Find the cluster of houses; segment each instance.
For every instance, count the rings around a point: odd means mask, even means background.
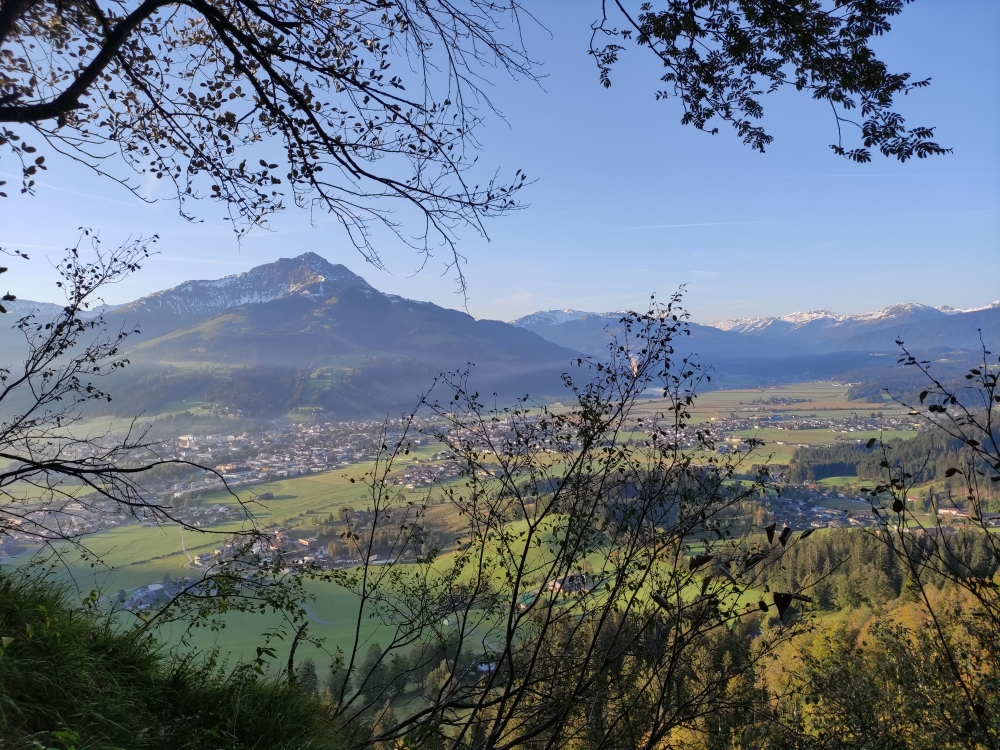
[[[802,430],[828,430],[833,432],[842,433],[884,430],[911,430],[926,427],[923,423],[916,423],[912,416],[884,416],[880,413],[851,412],[844,416],[832,417],[822,417],[815,415],[794,415],[779,413],[743,413],[756,411],[747,406],[737,411],[731,412],[729,417],[711,418],[711,424],[714,432],[719,433],[767,428],[793,431]]]
[[[120,591],[115,598],[114,605],[118,608],[133,612],[140,612],[157,607],[169,602],[182,588],[190,582],[189,577],[175,581],[164,580],[166,581],[143,585],[129,591]]]
[[[278,479],[319,472],[375,458],[383,444],[390,444],[400,438],[400,432],[385,429],[385,423],[372,421],[295,424],[272,423],[234,434],[183,435],[165,444],[165,451],[173,458],[190,461],[218,472],[230,484]],[[198,482],[179,482],[165,490],[184,491],[198,490]],[[409,442],[416,444],[426,442],[426,438],[417,437]],[[211,483],[214,476],[199,480]]]
[[[222,489],[226,485],[235,488],[272,480],[325,471],[374,458],[383,444],[392,443],[400,438],[399,430],[387,429],[383,422],[358,421],[317,424],[293,424],[271,423],[230,434],[183,435],[164,441],[154,452],[136,453],[135,459],[183,460],[201,466],[172,481],[156,481],[144,486],[141,499],[150,504],[168,508],[171,518],[193,527],[209,527],[239,520],[244,516],[238,507],[219,504],[207,506],[187,501]],[[0,516],[0,559],[12,557],[37,548],[45,539],[39,536],[39,529],[47,526],[54,530],[52,538],[79,537],[134,523],[153,524],[160,521],[150,513],[128,514],[114,504],[92,496],[80,502],[70,501],[37,509],[27,505],[18,515]],[[451,478],[458,471],[438,463],[414,462],[408,469],[404,484],[416,487]],[[68,447],[64,457],[83,459],[85,447]],[[415,437],[409,444],[427,443],[427,438]],[[258,499],[269,499],[269,493],[263,493]]]
[[[438,452],[431,455],[428,460],[415,459],[400,473],[393,478],[394,483],[410,489],[433,486],[458,476],[462,470],[461,466],[449,452]]]
[[[136,515],[128,515],[111,502],[97,499],[93,495],[84,501],[68,500],[62,502],[19,506],[15,515],[10,509],[7,515],[0,514],[0,558],[13,557],[36,548],[47,540],[70,539],[145,520],[147,515],[140,510]]]
[[[0,558],[13,557],[36,548],[47,540],[73,539],[122,526],[134,524],[152,526],[162,524],[166,519],[150,510],[135,506],[130,513],[123,512],[122,508],[106,500],[98,500],[92,495],[78,500],[27,510],[18,516],[0,516]],[[145,493],[140,499],[153,505],[164,505],[172,520],[197,528],[205,528],[240,520],[245,517],[241,508],[219,504],[210,506],[172,507],[170,499]]]
[[[776,522],[799,528],[805,525],[815,528],[843,528],[858,527],[863,528],[877,525],[878,520],[871,510],[870,498],[865,495],[805,484],[787,484],[782,487],[782,496],[767,499],[768,509]],[[971,515],[958,507],[937,507],[937,516],[943,524],[967,520]],[[982,520],[990,527],[1000,525],[1000,514],[984,513]],[[846,511],[819,504],[834,502],[842,504],[846,501],[857,506]],[[919,499],[911,495],[908,499],[913,504]]]

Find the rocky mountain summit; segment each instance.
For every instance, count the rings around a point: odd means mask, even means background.
[[[149,295],[115,309],[115,314],[139,318],[141,323],[148,325],[166,317],[170,321],[199,319],[248,304],[260,304],[287,298],[298,297],[320,303],[338,291],[348,288],[370,295],[379,293],[362,278],[342,265],[331,263],[316,253],[308,252],[294,258],[283,258],[271,263],[262,265],[245,272],[210,280],[190,280],[172,288]],[[157,330],[163,326],[155,322]]]

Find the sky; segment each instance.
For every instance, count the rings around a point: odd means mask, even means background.
[[[932,78],[932,85],[897,102],[908,123],[937,126],[936,139],[955,154],[902,164],[878,156],[868,165],[850,164],[830,151],[837,130],[827,105],[789,91],[766,97],[764,123],[776,140],[763,156],[745,147],[724,123],[715,137],[681,125],[677,101],[655,101],[659,69],[637,49],[628,51],[608,90],[601,88],[587,48],[597,0],[551,0],[535,4],[540,25],[527,24],[526,41],[543,77],[538,84],[496,76],[489,94],[504,117],[490,116],[479,133],[481,162],[511,176],[520,167],[534,182],[523,194],[527,208],[487,223],[488,239],[466,229],[459,234],[468,286],[467,310],[476,317],[509,320],[539,309],[568,308],[599,312],[643,307],[654,292],[662,298],[686,284],[685,302],[696,322],[824,309],[850,315],[904,302],[976,308],[1000,297],[1000,2],[993,0],[919,0],[907,8],[876,48],[892,69]],[[459,309],[464,303],[442,252],[417,273],[423,260],[411,250],[386,241],[379,246],[388,270],[368,266],[335,222],[291,208],[239,245],[218,206],[205,202],[197,208],[203,223],[184,222],[169,201],[144,205],[119,186],[53,157],[35,195],[0,199],[0,246],[30,253],[31,263],[8,262],[4,282],[21,298],[59,302],[50,265],[84,225],[98,231],[106,244],[156,232],[158,253],[137,275],[103,295],[108,303],[119,303],[193,279],[216,278],[310,250],[346,266],[383,291]]]

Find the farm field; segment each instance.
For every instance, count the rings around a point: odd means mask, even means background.
[[[73,587],[83,596],[93,589],[104,595],[198,573],[189,567],[190,556],[208,552],[222,545],[231,534],[245,528],[243,523],[229,523],[202,530],[183,530],[176,525],[161,526],[129,525],[104,531],[87,538],[88,547],[96,554],[96,560],[80,560],[70,554],[65,557]],[[371,505],[366,499],[367,488],[357,480],[374,466],[369,462],[334,471],[261,484],[236,492],[261,527],[295,518],[296,532],[309,529],[312,518],[325,519],[346,505],[362,511]],[[309,604],[311,636],[324,639],[324,648],[331,653],[352,646],[357,608],[355,595],[331,583],[315,581],[306,584],[317,600]],[[203,650],[218,648],[226,655],[252,657],[263,640],[262,634],[281,624],[278,616],[235,614],[225,619],[225,628],[215,632],[202,628],[192,632],[191,643]],[[457,528],[458,518],[451,505],[432,505],[427,513],[435,527],[447,530]],[[322,670],[331,656],[303,643],[298,658],[313,657]],[[375,621],[366,619],[361,625],[362,651],[381,628]],[[207,504],[238,505],[237,499],[223,491],[204,497]],[[400,467],[426,458],[434,449],[413,450]],[[416,503],[427,497],[426,490],[401,490]],[[179,642],[182,632],[178,626],[165,630],[167,641]],[[275,496],[262,503],[254,496],[269,492]],[[28,563],[30,558],[20,558],[21,563]]]
[[[365,617],[358,626],[356,621],[357,599],[353,594],[333,584],[324,582],[308,582],[305,587],[316,596],[316,600],[307,604],[308,618],[308,636],[323,640],[319,647],[304,641],[296,650],[296,662],[300,663],[307,658],[313,659],[321,676],[327,677],[331,660],[338,648],[348,653],[354,642],[356,625],[361,654],[382,636],[386,643],[391,634],[377,620]],[[225,627],[216,631],[201,627],[190,632],[189,639],[193,647],[201,651],[217,650],[233,660],[254,658],[257,647],[264,643],[265,635],[282,625],[281,616],[269,613],[264,615],[237,613],[224,618]],[[285,627],[286,637],[270,642],[277,654],[274,664],[279,668],[287,661],[293,630]],[[164,630],[164,639],[175,643],[180,641],[183,629],[178,625],[171,625]]]
[[[859,401],[848,401],[848,385],[819,381],[763,388],[708,391],[698,395],[692,410],[692,422],[699,423],[739,419],[753,421],[755,417],[779,416],[785,419],[801,419],[823,421],[845,420],[855,416],[866,417],[880,413],[883,418],[909,422],[907,410],[891,401],[875,404]],[[761,461],[769,459],[772,463],[788,463],[799,445],[815,446],[835,444],[839,442],[863,442],[873,437],[894,438],[911,438],[917,434],[915,429],[855,430],[824,427],[813,429],[782,429],[772,425],[727,431],[724,434],[761,440],[765,443],[752,457]],[[657,399],[640,402],[639,411],[650,415],[661,409]]]
[[[891,401],[886,400],[881,404],[873,404],[861,401],[847,401],[848,386],[827,381],[810,382],[758,388],[707,391],[699,395],[695,403],[694,414],[701,416],[723,416],[732,411],[753,408],[793,415],[805,415],[813,413],[862,412],[881,411],[887,416],[904,414],[906,410]],[[773,398],[791,401],[803,400],[799,403],[779,404],[759,403]]]
[[[871,485],[873,481],[860,478],[857,476],[835,476],[826,478],[816,481],[821,486],[836,487]]]
[[[159,529],[138,527],[111,530],[94,536],[89,545],[101,555],[101,562],[91,567],[89,561],[67,558],[68,570],[56,567],[56,576],[71,578],[70,584],[82,597],[94,589],[106,596],[114,596],[115,592],[197,573],[186,566],[188,559],[181,547],[180,530],[176,525]],[[316,596],[316,601],[308,603],[311,636],[324,639],[323,648],[332,653],[338,648],[347,649],[353,642],[357,609],[356,596],[330,582],[311,581],[306,584],[307,590]],[[253,657],[257,646],[264,642],[263,634],[283,624],[279,615],[234,613],[223,619],[225,628],[215,631],[202,627],[191,631],[190,641],[195,648],[205,651],[216,649],[232,658]],[[194,554],[211,550],[224,539],[225,535],[204,534],[201,539],[188,530],[184,536],[187,552]],[[303,644],[298,653],[300,659],[312,656],[322,669],[330,662],[330,656],[310,645]],[[378,622],[366,618],[360,625],[360,638],[365,645],[380,629]],[[179,643],[183,632],[179,625],[164,628],[163,636],[168,643]],[[279,651],[279,660],[287,657],[287,649],[282,657],[280,641],[273,644]]]

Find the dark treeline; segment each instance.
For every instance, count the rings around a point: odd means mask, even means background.
[[[116,417],[130,417],[142,414],[155,414],[173,405],[202,401],[241,413],[251,418],[276,416],[299,404],[303,388],[303,373],[293,368],[270,365],[252,365],[245,367],[233,367],[223,374],[209,370],[187,370],[165,366],[140,366],[126,368],[113,376],[114,391],[112,399],[88,405],[88,413],[94,415],[112,415]]]
[[[222,378],[207,370],[185,370],[163,365],[132,364],[120,369],[110,376],[110,382],[113,386],[110,399],[97,401],[87,404],[85,410],[88,416],[112,416],[120,418],[130,418],[142,415],[154,415],[177,404],[203,400],[209,392],[225,383]]]
[[[876,479],[884,475],[885,469],[882,463],[886,458],[880,446],[869,448],[863,444],[821,446],[797,449],[793,455],[787,476],[788,481],[795,483],[811,482],[834,476],[856,476],[866,479]],[[913,439],[892,439],[885,442],[889,461],[894,465],[903,465],[917,483],[930,482],[942,477],[947,469],[962,463],[958,454],[961,443],[936,431],[920,433]]]
[[[848,400],[861,400],[871,403],[882,403],[888,393],[906,403],[916,403],[919,399],[919,393],[926,388],[926,380],[919,371],[896,367],[893,359],[893,363],[881,368],[871,367],[840,373],[839,377],[844,381],[854,383],[847,391]],[[950,387],[958,388],[967,384],[964,378],[966,371],[977,363],[977,357],[968,352],[949,352],[949,361],[935,362],[936,376]]]

